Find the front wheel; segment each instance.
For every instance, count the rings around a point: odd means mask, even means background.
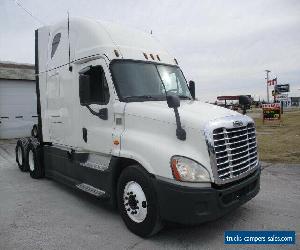
[[[118,207],[121,215],[125,223],[129,230],[138,235],[142,237],[148,237],[158,232],[162,227],[159,215],[159,210],[156,197],[156,194],[150,178],[147,172],[137,165],[133,165],[128,167],[122,172],[118,182]]]

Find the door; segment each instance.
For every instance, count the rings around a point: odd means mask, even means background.
[[[55,143],[64,144],[65,131],[64,120],[64,97],[62,94],[60,80],[60,72],[58,71],[55,72],[51,71],[47,73],[47,82],[46,86],[47,98],[47,107],[46,107],[48,115],[47,114],[50,140]]]
[[[108,71],[108,67],[104,59],[98,59],[88,63],[88,67],[85,63],[79,71],[79,86],[80,108],[79,114],[81,127],[81,141],[80,145],[83,150],[101,154],[105,156],[110,157],[112,146],[113,114],[110,87],[112,88],[112,84],[109,84],[110,79],[110,75]]]

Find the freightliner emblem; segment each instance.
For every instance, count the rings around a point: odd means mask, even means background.
[[[239,127],[243,126],[243,122],[241,121],[234,121],[233,124],[234,127]]]

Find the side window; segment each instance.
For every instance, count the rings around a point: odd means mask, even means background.
[[[54,55],[56,51],[60,41],[61,37],[61,33],[57,33],[54,37],[52,42],[51,57],[51,59]]]
[[[109,101],[109,90],[104,71],[102,67],[100,66],[93,66],[95,67],[90,67],[88,70],[83,73],[80,74],[79,81],[79,87],[80,101],[81,105],[97,104],[104,105],[108,103]]]
[[[167,72],[167,71],[161,76],[164,83],[165,87],[167,91],[171,91],[173,90],[178,92],[176,93],[182,93],[182,88],[180,82],[180,81],[177,76],[175,72]]]

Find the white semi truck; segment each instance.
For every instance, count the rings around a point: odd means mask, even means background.
[[[113,207],[117,207],[127,227],[134,233],[143,237],[151,236],[162,228],[164,220],[186,224],[196,224],[218,218],[251,199],[260,191],[260,167],[258,157],[254,123],[252,119],[233,111],[195,100],[195,88],[193,82],[188,84],[176,60],[150,35],[109,23],[80,18],[73,18],[50,26],[45,26],[35,31],[35,63],[38,121],[38,138],[25,138],[18,140],[16,148],[16,159],[21,171],[29,171],[31,178],[48,177],[110,202]]]

